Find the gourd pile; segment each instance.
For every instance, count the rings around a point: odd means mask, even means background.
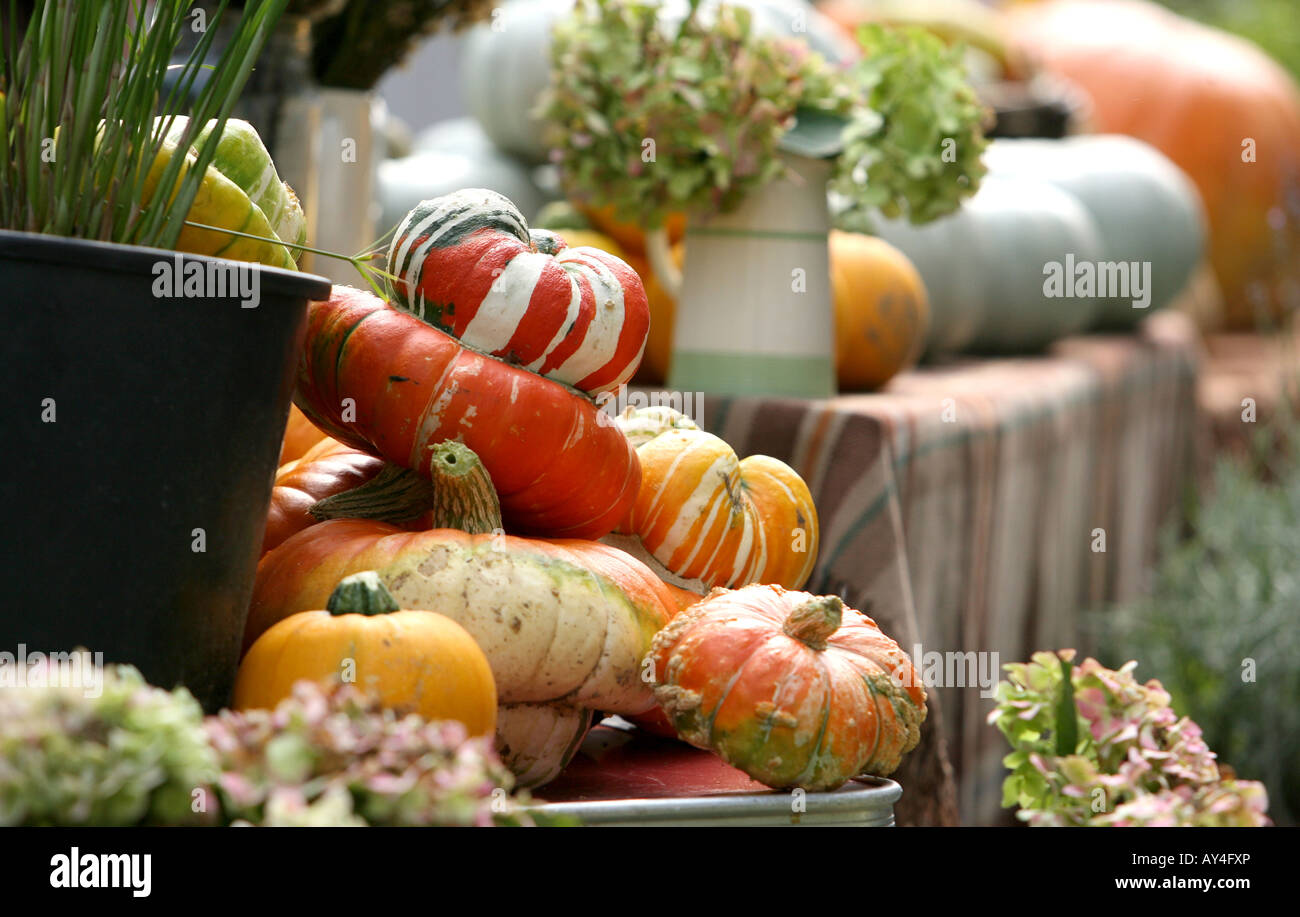
[[[539,786],[558,776],[600,714],[623,714],[709,750],[769,786],[828,790],[859,774],[888,775],[918,742],[926,695],[906,655],[871,620],[835,598],[800,592],[814,569],[818,543],[817,513],[807,486],[791,467],[766,455],[740,458],[727,444],[668,407],[630,409],[617,417],[596,406],[595,396],[626,383],[642,359],[652,320],[638,272],[605,250],[568,244],[555,233],[530,228],[509,199],[473,188],[420,203],[401,223],[389,247],[389,297],[337,285],[328,301],[311,304],[294,400],[302,415],[287,434],[251,606],[236,690],[236,708],[273,707],[299,678],[352,681],[393,709],[462,722],[472,734],[495,734],[498,753],[523,786]]]

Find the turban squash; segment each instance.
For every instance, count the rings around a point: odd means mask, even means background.
[[[663,406],[626,409],[617,422],[636,447],[642,475],[636,501],[622,528],[640,538],[645,548],[671,572],[690,580],[698,579],[710,587],[733,587],[759,582],[798,588],[806,582],[816,561],[819,537],[817,513],[809,490],[797,473],[782,461],[766,456],[751,456],[741,460],[725,441],[700,429],[681,413]]]
[[[816,596],[769,585],[753,585],[737,590],[719,590],[680,614],[654,638],[650,659],[656,701],[683,740],[714,752],[764,785],[829,790],[858,775],[889,775],[919,740],[919,729],[926,716],[926,693],[909,657],[870,620],[834,596]]]
[[[341,442],[366,450],[427,476],[431,450],[440,442],[459,439],[479,456],[499,496],[505,521],[513,530],[555,536],[597,538],[611,531],[625,517],[635,499],[641,473],[634,450],[609,416],[580,394],[532,372],[478,352],[368,292],[336,285],[329,300],[309,304],[306,338],[294,399],[311,421]]]
[[[503,195],[484,189],[468,189],[419,203],[399,226],[388,250],[388,269],[395,277],[392,294],[400,307],[476,349],[595,395],[627,383],[639,364],[649,331],[649,308],[641,279],[631,267],[615,256],[594,247],[569,248],[561,237],[547,230],[530,230],[516,207]]]
[[[699,597],[669,585],[629,554],[599,542],[518,538],[502,534],[498,505],[486,471],[473,453],[459,443],[439,447],[430,514],[436,526],[459,526],[406,533],[379,520],[331,519],[301,531],[261,559],[243,643],[250,656],[262,638],[299,611],[321,607],[336,583],[352,574],[371,571],[401,607],[433,610],[463,625],[487,656],[498,693],[497,743],[503,759],[523,784],[538,785],[555,777],[575,751],[596,710],[635,715],[654,706],[641,665],[653,636],[682,606]]]
[[[470,735],[492,735],[496,725],[497,697],[492,671],[482,651],[464,628],[444,616],[420,610],[404,610],[371,570],[345,577],[331,594],[322,610],[306,610],[284,619],[261,635],[241,662],[234,689],[234,709],[272,709],[292,692],[293,684],[302,679],[320,681],[343,676],[376,695],[383,704],[401,714],[417,713],[427,721],[453,719],[462,722]]]
[[[428,609],[451,618],[467,630],[489,660],[501,706],[497,736],[503,758],[524,784],[539,785],[558,774],[587,730],[593,710],[637,715],[653,707],[650,685],[642,680],[642,661],[655,634],[678,608],[676,594],[646,567],[627,554],[594,541],[533,539],[441,529],[409,533],[375,520],[328,520],[302,531],[265,556],[259,565],[245,637],[246,648],[284,619],[301,611],[321,608],[337,583],[350,574],[372,570],[403,608]]]

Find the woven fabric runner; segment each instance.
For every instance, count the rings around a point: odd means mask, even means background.
[[[1161,526],[1178,506],[1192,470],[1199,346],[1194,326],[1182,313],[1164,312],[1150,317],[1133,336],[1083,336],[1060,342],[1048,356],[966,361],[905,372],[879,394],[847,395],[824,401],[703,397],[702,424],[744,455],[765,454],[785,460],[805,478],[814,496],[821,523],[821,551],[808,591],[836,594],[871,617],[908,652],[951,654],[953,681],[930,688],[931,707],[920,745],[894,776],[905,790],[897,811],[899,824],[999,824],[1004,741],[984,720],[993,704],[980,687],[1001,675],[992,665],[1025,660],[1035,649],[1087,648],[1082,627],[1084,610],[1136,595],[1152,557]]]

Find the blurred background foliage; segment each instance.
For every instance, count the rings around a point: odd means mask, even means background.
[[[1162,5],[1180,14],[1244,37],[1256,43],[1300,80],[1300,4],[1295,0],[1156,0]]]
[[[1189,522],[1168,532],[1148,597],[1094,616],[1098,658],[1109,667],[1137,658],[1145,675],[1158,678],[1173,697],[1173,707],[1202,726],[1206,742],[1239,777],[1263,781],[1269,791],[1269,813],[1279,826],[1300,823],[1300,425],[1294,407],[1259,428],[1250,454],[1218,456],[1210,485],[1191,499]],[[1279,449],[1279,434],[1288,441]]]

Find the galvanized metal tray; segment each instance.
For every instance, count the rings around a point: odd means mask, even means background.
[[[745,826],[812,826],[891,827],[895,824],[893,807],[903,792],[898,783],[884,778],[865,778],[830,792],[797,794],[775,791],[699,797],[672,797],[547,803],[534,807],[544,814],[573,817],[586,826],[628,827]]]

